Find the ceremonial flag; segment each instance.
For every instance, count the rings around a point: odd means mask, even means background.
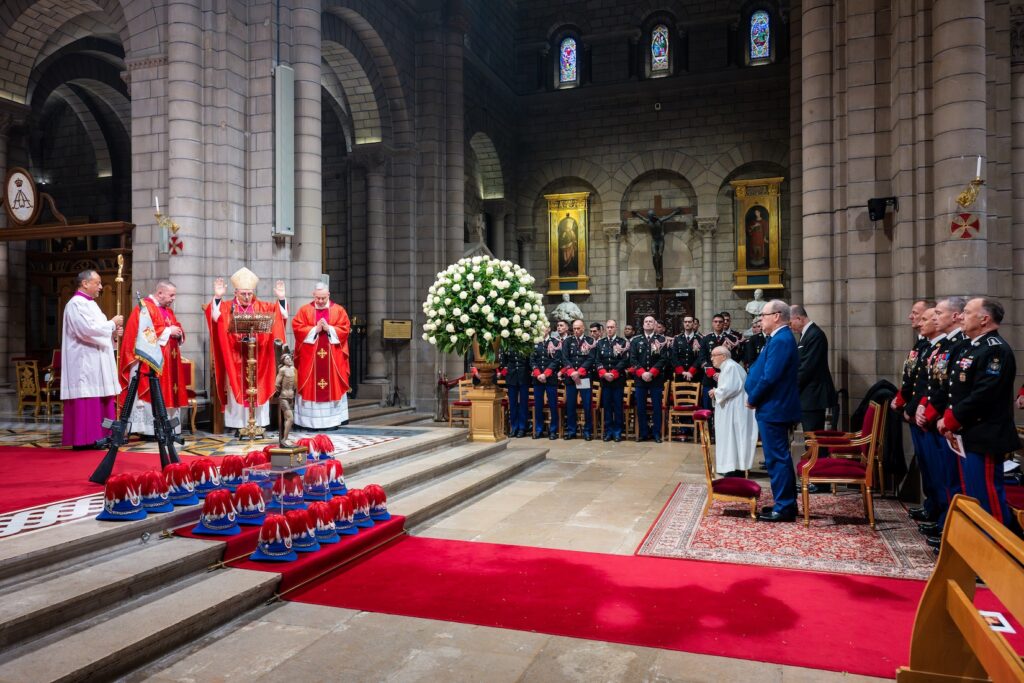
[[[134,353],[135,358],[149,366],[159,374],[162,370],[163,356],[158,337],[155,331],[154,324],[148,309],[140,298],[139,303],[139,324],[135,342]]]

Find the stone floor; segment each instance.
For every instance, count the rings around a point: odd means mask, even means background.
[[[740,660],[492,628],[291,603],[266,606],[128,677],[132,681],[337,681],[352,676],[364,681],[603,681],[816,681],[872,681],[881,679]],[[549,460],[476,501],[465,504],[413,531],[418,535],[631,555],[679,480],[702,481],[700,454],[693,445],[584,442],[539,442],[526,439],[512,445],[550,444]]]

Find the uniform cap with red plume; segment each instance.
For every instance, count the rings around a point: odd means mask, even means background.
[[[313,552],[320,549],[315,532],[315,526],[311,524],[307,510],[289,510],[284,514],[292,531],[292,546],[296,551],[303,552]]]
[[[328,480],[326,468],[321,464],[312,464],[306,467],[304,478],[304,496],[307,501],[325,501],[330,499],[331,493],[328,488]]]
[[[328,504],[334,515],[335,527],[338,533],[344,535],[353,535],[358,533],[358,528],[353,524],[354,516],[354,508],[351,499],[346,495],[334,497]]]
[[[297,559],[297,555],[292,549],[293,542],[291,529],[286,518],[282,515],[272,514],[266,516],[259,533],[256,550],[249,558],[258,561],[293,561]]]
[[[387,508],[387,499],[385,491],[380,485],[375,484],[371,484],[364,487],[363,490],[369,502],[369,517],[375,521],[385,521],[391,518]]]
[[[180,462],[168,464],[163,471],[168,488],[169,500],[175,505],[194,505],[199,503],[198,498],[195,494],[195,487],[188,464]]]
[[[147,514],[142,505],[138,482],[133,474],[118,474],[108,478],[105,485],[104,498],[104,509],[97,515],[96,520],[119,521],[133,521],[145,518]]]
[[[199,523],[192,529],[192,533],[204,535],[237,535],[241,531],[236,521],[236,512],[231,492],[225,489],[216,489],[209,492],[204,501]]]
[[[246,480],[262,482],[267,482],[269,477],[270,463],[269,455],[261,450],[248,451],[244,459],[245,465],[247,469],[246,476]]]
[[[274,480],[272,492],[272,505],[281,506],[286,510],[305,510],[306,506],[304,502],[303,485],[303,478],[294,472],[286,472],[283,476]]]
[[[156,470],[151,470],[141,473],[138,477],[143,508],[149,513],[168,512],[174,509],[169,499],[169,489],[163,472]]]
[[[320,459],[324,459],[328,458],[333,454],[335,447],[332,439],[327,434],[318,434],[313,437],[313,444],[316,452],[320,453]]]
[[[236,489],[233,500],[237,515],[237,519],[240,524],[253,525],[261,525],[264,519],[265,511],[265,502],[263,498],[263,489],[256,482],[246,482],[239,485]]]
[[[204,497],[209,492],[216,489],[221,488],[219,471],[214,461],[209,458],[198,458],[190,462],[190,469],[196,492],[200,497]]]
[[[326,469],[330,493],[335,496],[344,495],[347,493],[347,488],[345,483],[343,466],[341,462],[333,458],[324,461],[323,465]]]
[[[330,544],[337,543],[339,540],[335,525],[334,514],[329,503],[320,501],[310,503],[307,513],[311,524],[314,526],[316,538],[321,544],[325,543]]]
[[[366,528],[374,526],[374,522],[369,515],[370,508],[368,499],[365,493],[360,489],[351,489],[347,494],[353,505],[354,511],[354,523],[357,527]]]
[[[221,460],[219,471],[222,484],[232,489],[232,490],[244,481],[244,476],[245,462],[244,457],[234,454],[224,456]]]

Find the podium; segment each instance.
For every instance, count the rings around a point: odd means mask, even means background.
[[[239,430],[240,438],[244,439],[255,440],[263,435],[265,431],[263,427],[256,425],[256,410],[258,394],[257,383],[257,362],[256,335],[270,332],[274,319],[274,313],[239,313],[232,316],[231,332],[242,336],[241,341],[245,343],[247,351],[246,370],[246,395],[248,406],[248,424]]]

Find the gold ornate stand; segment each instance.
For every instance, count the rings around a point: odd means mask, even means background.
[[[256,334],[269,332],[273,322],[273,314],[266,313],[234,314],[232,322],[232,332],[244,335],[247,350],[246,371],[248,410],[248,424],[239,430],[240,438],[254,440],[262,436],[266,429],[256,424],[256,410],[258,394],[257,381],[257,366]]]
[[[471,403],[470,414],[470,441],[497,442],[505,439],[504,426],[501,409],[502,391],[495,383],[495,372],[498,366],[496,363],[489,363],[484,361],[477,342],[473,340],[474,364],[480,375],[480,384],[469,389],[468,396]],[[492,342],[496,354],[499,348],[496,342]]]

